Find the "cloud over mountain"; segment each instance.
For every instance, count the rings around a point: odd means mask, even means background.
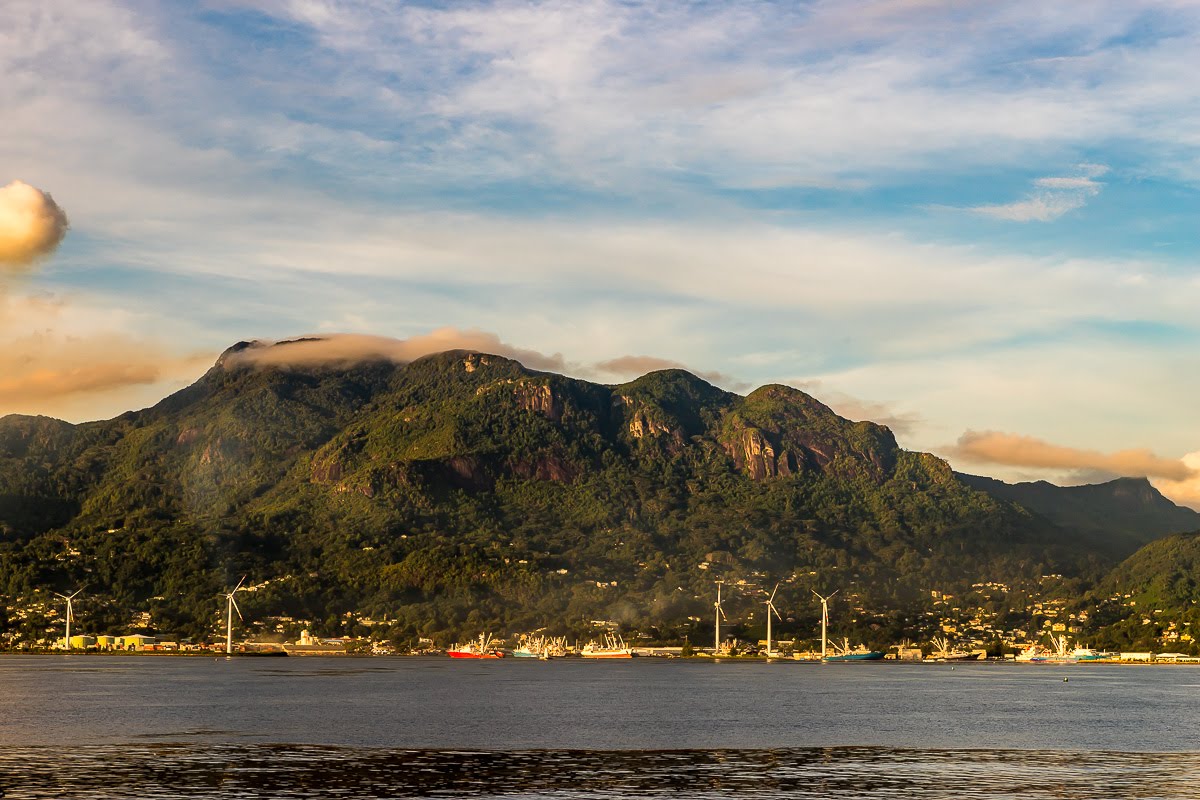
[[[1191,476],[1181,480],[1160,478],[1153,481],[1154,485],[1167,496],[1179,503],[1200,510],[1200,450],[1185,455],[1181,459],[1182,463],[1192,470]]]
[[[267,366],[293,366],[342,365],[373,360],[388,360],[400,363],[409,362],[426,355],[457,349],[479,351],[511,358],[533,369],[561,371],[565,366],[561,354],[547,355],[534,350],[521,348],[502,342],[497,335],[476,329],[461,330],[446,326],[426,334],[403,339],[363,334],[328,334],[305,337],[254,346],[232,353],[226,363],[244,363]]]
[[[1019,467],[1078,470],[1099,470],[1120,476],[1157,478],[1180,482],[1194,480],[1200,473],[1196,466],[1181,459],[1164,458],[1144,449],[1125,450],[1109,454],[1057,445],[1033,437],[992,431],[968,431],[961,435],[956,444],[946,451],[950,457],[978,464],[995,464]]]
[[[697,371],[680,362],[648,355],[627,355],[595,363],[593,367],[598,373],[627,377],[638,377],[652,371],[678,369],[690,372],[711,383],[721,385],[728,385],[733,382],[730,377],[716,371]]]

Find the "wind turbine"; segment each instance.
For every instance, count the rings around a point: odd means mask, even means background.
[[[237,605],[234,596],[241,587],[245,580],[244,575],[232,591],[223,595],[227,600],[227,634],[226,649],[227,655],[232,655],[232,619],[234,611],[236,611],[240,620],[244,620]]]
[[[828,596],[823,596],[812,590],[813,594],[821,601],[822,607],[821,633],[822,643],[822,648],[821,655],[823,662],[827,655],[827,641],[828,611],[828,602],[833,596],[837,594],[837,589]]]
[[[73,620],[73,599],[82,592],[82,588],[69,596],[57,593],[53,593],[58,597],[66,601],[66,621],[64,649],[68,651],[71,649],[70,641],[71,637],[71,624]]]
[[[772,622],[771,618],[772,614],[782,621],[782,618],[774,605],[773,601],[778,589],[779,584],[777,583],[769,597],[765,602],[767,609],[766,617],[767,621],[767,640],[766,657],[771,658],[773,654],[772,649]]]
[[[722,609],[721,596],[721,587],[724,580],[717,580],[717,598],[714,604],[715,610],[715,637],[714,656],[719,654],[721,645],[721,633],[720,635],[721,620],[726,617]]]

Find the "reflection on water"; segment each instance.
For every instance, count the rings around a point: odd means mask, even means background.
[[[1124,798],[1199,798],[1200,753],[1167,754],[996,750],[928,750],[852,747],[763,750],[462,752],[293,746],[159,745],[111,747],[85,746],[62,751],[45,747],[0,749],[0,796],[6,798],[254,798],[519,797],[611,798],[684,794],[691,797],[737,796],[755,798],[1071,798],[1077,800]]]

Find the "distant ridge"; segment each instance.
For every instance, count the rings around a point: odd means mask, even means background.
[[[1090,534],[1114,556],[1121,557],[1162,536],[1200,529],[1200,513],[1174,503],[1163,495],[1144,478],[1119,478],[1105,483],[1063,487],[1042,481],[1011,484],[987,477],[956,473],[959,480],[998,499],[1014,502],[1062,526]]]

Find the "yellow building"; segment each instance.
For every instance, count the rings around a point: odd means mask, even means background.
[[[117,647],[121,649],[130,650],[136,650],[155,643],[157,637],[141,634],[129,634],[117,637],[118,642]]]

